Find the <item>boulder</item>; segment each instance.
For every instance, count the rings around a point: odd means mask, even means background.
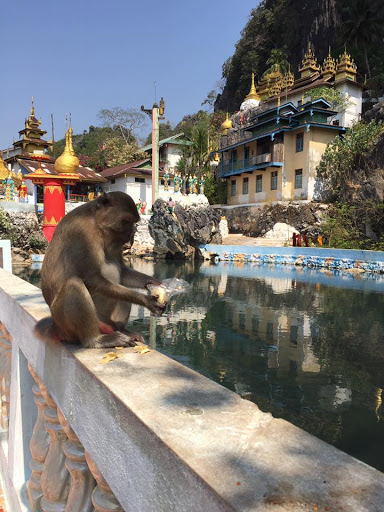
[[[153,251],[156,256],[166,258],[180,258],[184,259],[195,258],[202,258],[198,245],[210,243],[221,243],[222,239],[219,228],[221,217],[217,210],[206,204],[193,204],[188,206],[177,202],[172,213],[169,212],[166,202],[159,198],[153,205],[153,214],[148,224],[149,232],[154,241],[154,246]]]

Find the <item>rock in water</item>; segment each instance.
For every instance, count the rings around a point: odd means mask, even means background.
[[[180,203],[176,203],[172,214],[169,212],[167,204],[162,199],[158,199],[153,206],[153,213],[148,226],[150,234],[155,242],[153,253],[159,257],[168,258],[202,258],[198,245],[209,243],[221,243],[222,240],[219,229],[219,225],[221,218],[219,214],[215,209],[208,205],[194,205],[184,206]]]

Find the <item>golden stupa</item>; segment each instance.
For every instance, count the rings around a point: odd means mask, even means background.
[[[9,171],[2,157],[2,153],[0,151],[0,181],[1,181],[5,180],[8,176]]]
[[[66,133],[66,145],[64,150],[61,156],[56,159],[54,166],[55,170],[60,174],[74,174],[76,173],[80,163],[77,157],[73,148],[72,138],[73,130],[71,126]]]
[[[227,134],[229,129],[232,128],[232,122],[229,118],[229,115],[227,111],[226,118],[222,124],[221,125],[222,132],[225,136]]]
[[[260,103],[260,98],[256,90],[254,78],[254,73],[252,73],[251,78],[251,87],[250,91],[246,97],[245,100],[250,100],[248,99],[259,101]]]

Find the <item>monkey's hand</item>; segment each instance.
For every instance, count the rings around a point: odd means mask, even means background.
[[[151,294],[148,298],[148,306],[147,304],[148,309],[157,316],[161,316],[165,309],[167,305],[168,299],[166,290],[164,286],[155,284],[149,284],[147,287]]]

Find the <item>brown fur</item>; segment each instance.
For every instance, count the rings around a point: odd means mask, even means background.
[[[122,251],[124,245],[133,241],[135,225],[139,219],[137,209],[131,197],[122,192],[111,192],[73,210],[61,220],[47,249],[42,268],[42,291],[45,299],[50,308],[52,317],[46,318],[36,324],[35,332],[41,339],[52,338],[64,340],[70,343],[81,343],[84,347],[95,348],[135,345],[137,341],[143,341],[140,335],[123,330],[129,316],[132,303],[143,305],[158,316],[163,313],[165,306],[157,303],[157,298],[144,291],[148,284],[161,284],[151,277],[128,268],[123,262]],[[137,293],[137,288],[143,289],[143,294]]]

